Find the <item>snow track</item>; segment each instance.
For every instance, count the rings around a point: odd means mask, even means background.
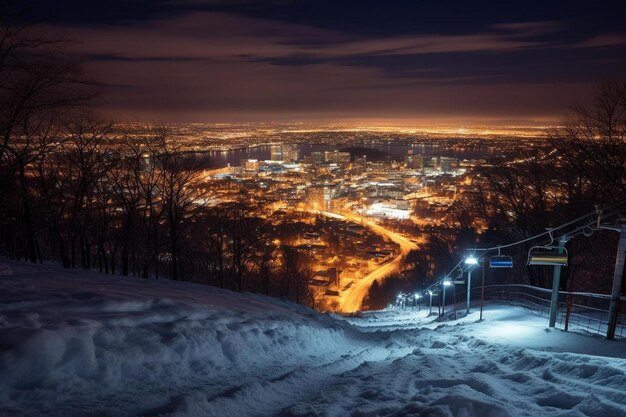
[[[5,262],[0,283],[0,416],[368,416],[505,417],[509,416],[626,417],[626,344],[546,328],[545,319],[513,306],[493,306],[486,310],[486,320],[477,324],[476,313],[454,322],[437,322],[420,311],[391,311],[368,313],[349,318],[319,314],[277,300],[182,283],[113,278],[96,274]]]

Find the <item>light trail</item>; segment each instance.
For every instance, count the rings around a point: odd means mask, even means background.
[[[353,285],[341,293],[341,312],[349,313],[359,311],[371,285],[378,279],[383,279],[399,269],[404,258],[410,251],[418,248],[417,244],[398,233],[381,226],[370,220],[355,214],[344,215],[326,211],[316,211],[314,212],[332,218],[362,224],[374,232],[380,235],[388,238],[400,246],[400,253],[390,261],[385,263],[362,278],[353,281]]]

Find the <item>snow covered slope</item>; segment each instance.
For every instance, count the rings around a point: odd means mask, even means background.
[[[475,313],[458,322],[436,323],[423,312],[406,310],[370,313],[348,319],[316,313],[278,300],[185,283],[124,279],[81,271],[0,261],[0,416],[347,416],[409,415],[420,416],[626,416],[626,344],[546,329],[545,319],[510,306],[490,307],[483,323],[476,323]]]

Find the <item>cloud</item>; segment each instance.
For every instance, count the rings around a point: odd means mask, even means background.
[[[395,55],[461,52],[488,52],[512,50],[541,46],[538,42],[519,39],[523,32],[510,28],[510,34],[492,33],[478,33],[463,35],[424,34],[373,38],[369,37],[357,37],[340,32],[261,19],[248,18],[228,13],[206,12],[196,12],[168,19],[154,20],[112,30],[106,27],[72,28],[62,29],[69,37],[83,41],[76,47],[76,51],[94,55],[144,58],[148,57],[232,59],[243,56],[256,59],[268,59],[301,56],[317,59],[328,59],[361,55]]]
[[[525,80],[514,64],[506,64],[507,57],[553,48],[556,42],[540,37],[558,30],[560,22],[507,23],[488,27],[481,31],[463,34],[425,33],[399,36],[364,36],[339,31],[220,12],[193,12],[139,22],[127,26],[49,27],[45,31],[55,31],[64,37],[79,40],[70,45],[72,52],[85,56],[88,68],[106,85],[117,86],[104,90],[108,107],[117,114],[200,120],[220,114],[278,114],[425,114],[442,113],[457,114],[520,113],[534,115],[560,112],[566,107],[558,105],[571,97],[571,85]],[[615,38],[600,38],[588,40],[588,48],[615,43]]]
[[[572,47],[587,48],[597,48],[615,46],[626,45],[626,34],[605,34],[603,35],[595,36],[582,42],[577,43]]]
[[[551,21],[542,21],[520,22],[513,22],[496,24],[490,25],[490,28],[509,33],[515,37],[533,37],[553,33],[560,30],[565,26],[564,22],[556,20]]]

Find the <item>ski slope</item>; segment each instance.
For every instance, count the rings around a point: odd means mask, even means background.
[[[486,320],[477,324],[477,312],[457,321],[435,321],[423,311],[399,310],[365,313],[350,317],[321,314],[279,300],[185,283],[112,277],[83,271],[0,261],[0,416],[452,416],[465,417],[526,416],[626,416],[626,344],[546,328],[546,319],[512,306],[490,306],[485,313]]]

